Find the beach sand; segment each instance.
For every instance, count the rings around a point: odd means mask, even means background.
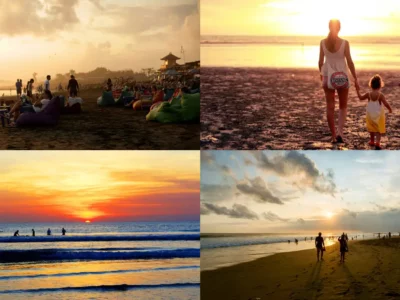
[[[216,270],[201,272],[201,299],[208,299],[357,299],[396,299],[400,297],[400,238],[380,240],[350,241],[345,263],[340,265],[340,257],[338,243],[328,248],[325,253],[323,262],[316,262],[316,250],[305,250],[296,252],[282,253],[258,259],[254,261]]]
[[[155,122],[147,122],[145,118],[148,111],[135,111],[121,107],[111,107],[101,108],[97,106],[97,99],[102,93],[101,89],[81,91],[80,96],[84,101],[83,108],[84,112],[79,115],[62,115],[58,125],[54,127],[16,128],[0,128],[0,149],[52,150],[56,149],[63,150],[93,150],[109,149],[128,150],[142,149],[155,150],[179,150],[199,150],[200,124],[163,124]],[[15,97],[5,97],[5,99],[15,99]]]
[[[368,149],[372,149],[368,146],[369,134],[366,129],[365,118],[365,112],[366,102],[358,100],[354,86],[349,93],[348,115],[344,138],[346,143],[339,145],[331,145],[330,140],[330,133],[326,119],[326,107],[324,95],[317,70],[287,69],[245,68],[222,68],[204,67],[200,70],[202,75],[201,84],[202,93],[201,110],[201,149],[208,149]],[[386,85],[382,91],[395,112],[391,115],[386,114],[387,136],[382,138],[382,146],[387,149],[400,149],[400,89],[398,85],[400,81],[400,76],[392,71],[379,72]],[[368,81],[377,72],[359,71],[358,75],[362,93],[369,92]],[[336,96],[336,125],[337,123],[338,100]]]

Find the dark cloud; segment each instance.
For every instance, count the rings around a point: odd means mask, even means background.
[[[266,156],[268,155],[261,151],[251,152],[256,160],[255,164],[261,169],[265,171],[273,172],[283,177],[287,177],[301,174],[305,176],[305,180],[295,183],[300,189],[304,185],[308,185],[313,189],[318,192],[334,196],[336,192],[336,185],[334,181],[334,173],[331,169],[325,174],[319,171],[315,163],[308,157],[304,154],[297,151],[290,151],[283,154],[279,154],[272,157]]]
[[[276,221],[287,222],[290,220],[288,219],[282,218],[275,214],[271,212],[263,212],[261,216],[265,219],[269,221]]]
[[[75,24],[79,23],[75,10],[78,0],[70,0],[66,1],[62,0],[47,0],[44,5],[38,0],[20,0],[16,1],[0,0],[0,35],[7,35],[11,36],[28,34],[39,35],[47,35],[66,28]]]
[[[265,203],[283,204],[282,200],[272,194],[267,188],[265,183],[261,177],[258,176],[253,179],[247,179],[247,181],[241,182],[236,185],[237,188],[241,193],[252,197],[252,199],[258,202]]]
[[[208,202],[221,201],[232,200],[235,196],[236,198],[236,194],[235,192],[236,190],[234,186],[226,185],[206,184],[202,184],[201,187],[201,199],[206,201]]]
[[[201,206],[201,214],[206,215],[212,214],[223,215],[227,216],[231,218],[248,219],[253,220],[257,220],[258,218],[257,214],[250,210],[245,206],[240,204],[234,204],[230,210],[229,208],[222,206],[216,205],[209,203],[202,203]]]

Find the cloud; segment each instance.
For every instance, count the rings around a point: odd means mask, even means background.
[[[227,208],[227,207],[215,205],[210,203],[202,203],[201,206],[201,213],[204,215],[214,214],[227,216],[231,218],[257,220],[258,218],[257,214],[250,210],[245,206],[240,204],[234,204],[231,209]]]
[[[357,217],[357,213],[349,210],[347,209],[343,209],[343,212],[348,215],[352,217],[352,218],[356,218]]]
[[[101,1],[99,0],[89,0],[89,2],[90,2],[98,9],[102,11],[104,10],[104,8],[101,4]]]
[[[299,218],[297,221],[297,223],[304,224],[306,223],[304,219],[303,218]]]
[[[78,3],[78,0],[70,0],[66,1],[62,0],[50,0],[43,4],[38,0],[22,0],[14,1],[0,0],[0,35],[5,35],[9,36],[30,34],[38,36],[47,35],[79,23],[79,20],[75,11],[75,9]]]
[[[265,219],[269,221],[276,221],[287,222],[290,220],[288,219],[282,218],[275,214],[271,212],[265,212],[260,215]]]
[[[237,183],[236,187],[241,193],[252,197],[252,199],[258,202],[262,203],[266,203],[283,204],[283,202],[277,197],[272,194],[267,188],[265,183],[261,177],[258,176],[253,179],[248,179],[245,181]]]
[[[252,154],[256,160],[255,164],[262,170],[275,173],[280,176],[285,177],[289,177],[303,175],[294,184],[300,188],[305,185],[310,187],[320,193],[329,194],[334,196],[336,192],[336,185],[334,181],[334,174],[333,170],[330,170],[325,174],[320,171],[312,160],[304,154],[297,151],[291,151],[281,154],[276,155],[271,158],[261,151],[253,151]]]
[[[201,187],[201,199],[206,201],[209,202],[220,201],[225,201],[230,200],[236,197],[235,188],[234,186],[226,185],[206,184],[202,184]]]

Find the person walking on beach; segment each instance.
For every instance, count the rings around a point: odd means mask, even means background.
[[[19,230],[18,230],[14,233],[14,237],[19,236]]]
[[[50,92],[50,84],[51,76],[49,75],[47,75],[44,85],[44,90],[49,90]]]
[[[62,235],[65,236],[66,231],[63,227],[62,230]]]
[[[27,96],[31,98],[33,97],[33,92],[32,94],[33,88],[34,79],[32,79],[28,82],[27,87]]]
[[[67,88],[68,92],[69,90],[70,96],[71,97],[78,97],[79,85],[74,75],[72,75],[70,76],[71,80],[70,78]]]
[[[32,236],[35,236],[35,231],[36,230],[32,229]]]
[[[320,43],[319,68],[323,89],[325,94],[327,109],[327,117],[328,125],[330,129],[332,137],[331,141],[334,143],[343,143],[344,128],[347,115],[347,108],[348,94],[350,86],[350,82],[348,74],[348,68],[350,70],[355,82],[355,88],[359,90],[359,86],[354,64],[350,52],[350,45],[348,41],[340,38],[338,35],[341,28],[340,20],[330,20],[329,25],[329,33],[326,39],[323,39]],[[339,98],[339,111],[338,130],[336,136],[335,121],[335,92],[336,90]]]
[[[357,89],[357,93],[359,100],[368,100],[366,111],[366,125],[367,129],[370,134],[370,140],[369,145],[374,146],[376,150],[381,150],[381,146],[380,143],[381,139],[381,135],[386,133],[385,115],[384,106],[388,109],[389,113],[392,113],[392,109],[389,103],[387,102],[385,96],[379,91],[384,87],[384,83],[380,75],[375,75],[370,79],[369,84],[371,91],[361,96],[359,89]]]
[[[21,97],[22,91],[22,80],[18,79],[17,78],[16,86],[16,90],[18,98],[20,95]]]
[[[315,239],[315,245],[317,249],[317,261],[322,260],[323,260],[323,252],[325,247],[324,242],[324,238],[323,240],[322,234],[320,231],[318,235]]]
[[[348,252],[348,247],[347,243],[348,239],[347,235],[346,235],[343,233],[339,238],[338,240],[340,244],[340,251],[341,257],[340,262],[344,262],[345,260],[345,253]]]
[[[50,228],[48,228],[47,233],[48,237],[49,236],[51,235],[51,231]]]

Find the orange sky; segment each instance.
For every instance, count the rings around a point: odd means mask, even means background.
[[[199,200],[200,160],[199,151],[70,151],[66,152],[54,151],[30,151],[29,155],[16,151],[2,154],[0,160],[0,222],[69,221],[147,221],[170,220],[199,220]]]
[[[325,36],[328,31],[328,21],[332,18],[340,19],[342,23],[342,35],[347,36],[397,36],[400,31],[400,0],[354,0],[343,2],[338,2],[327,0],[254,0],[250,1],[232,0],[201,0],[201,35],[253,35],[276,36]]]

